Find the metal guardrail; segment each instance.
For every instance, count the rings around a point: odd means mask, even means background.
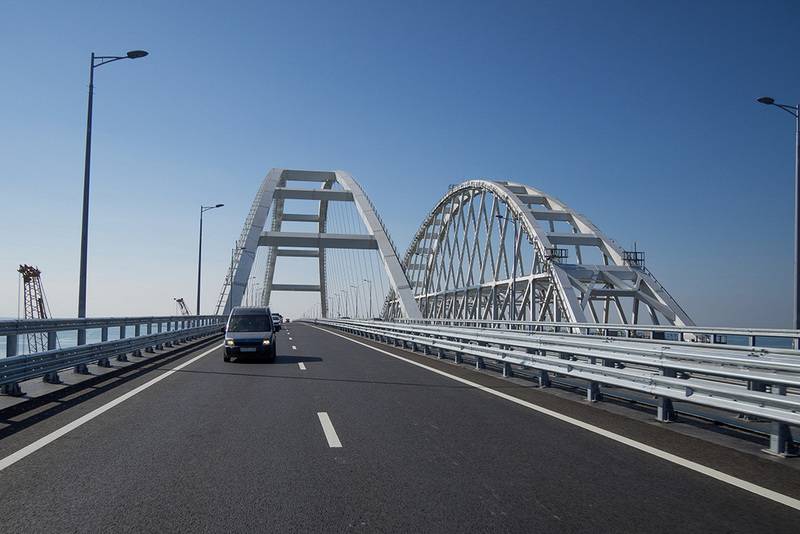
[[[28,334],[37,333],[46,333],[48,340],[48,350],[58,349],[58,333],[72,331],[77,332],[95,329],[100,330],[100,342],[107,341],[109,329],[119,328],[119,339],[128,337],[127,332],[128,327],[134,327],[133,336],[141,335],[144,326],[144,333],[149,334],[156,332],[168,331],[214,324],[218,324],[225,319],[215,315],[204,315],[200,316],[160,316],[95,318],[43,319],[5,320],[0,321],[0,337],[5,337],[6,357],[17,356],[20,352],[20,338]]]
[[[218,333],[225,319],[221,316],[165,316],[159,317],[68,319],[55,319],[20,321],[0,321],[0,333],[15,346],[19,336],[35,332],[48,332],[48,345],[54,345],[55,332],[94,328],[101,328],[101,342],[63,348],[52,348],[44,352],[0,358],[0,387],[3,394],[21,395],[20,382],[41,377],[48,383],[61,383],[57,372],[73,367],[77,373],[88,374],[87,365],[93,363],[106,367],[110,366],[109,358],[115,357],[121,361],[127,361],[127,354],[141,356],[142,351],[149,352],[178,343]],[[108,328],[120,327],[120,339],[107,341]],[[126,328],[133,325],[136,336],[125,337]],[[140,336],[141,326],[145,326],[147,333]]]
[[[444,357],[445,352],[452,353],[456,362],[462,362],[463,355],[469,355],[479,368],[485,366],[485,360],[497,361],[506,376],[513,374],[512,365],[538,371],[539,385],[550,385],[550,373],[586,381],[587,400],[594,402],[601,398],[601,384],[657,396],[657,420],[668,421],[674,418],[673,400],[695,404],[772,421],[769,452],[781,455],[791,454],[794,446],[789,425],[800,425],[800,396],[791,388],[800,388],[800,351],[666,340],[607,337],[583,334],[535,331],[475,326],[442,326],[439,320],[410,322],[406,320],[396,322],[317,319],[318,323],[335,327],[350,333]]]
[[[788,329],[769,329],[691,326],[610,324],[496,320],[463,319],[396,319],[397,323],[444,326],[468,327],[531,332],[555,332],[616,337],[645,338],[663,340],[669,340],[670,336],[676,340],[691,343],[714,344],[729,344],[729,337],[742,338],[747,341],[743,346],[759,346],[759,341],[766,339],[783,340],[787,346],[797,348],[800,337],[800,331]],[[781,347],[769,347],[773,350]]]

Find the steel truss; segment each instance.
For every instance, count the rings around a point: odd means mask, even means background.
[[[239,240],[233,254],[231,265],[218,301],[217,313],[228,314],[232,307],[241,305],[259,245],[268,247],[267,266],[264,277],[263,305],[269,305],[272,291],[318,291],[321,296],[321,311],[324,318],[328,314],[326,248],[378,250],[391,288],[396,316],[421,319],[421,314],[395,248],[376,210],[360,186],[348,173],[341,171],[313,171],[272,169],[262,183],[247,217]],[[308,285],[274,284],[274,273],[277,260],[280,256],[307,257],[319,258],[319,284]],[[352,202],[367,230],[368,235],[332,234],[327,232],[329,202]],[[317,215],[286,213],[284,207],[285,199],[315,200],[319,202]],[[306,233],[281,231],[283,221],[317,223],[317,233]],[[289,187],[288,182],[319,182],[322,187],[315,189],[297,189]],[[270,209],[272,213],[270,232],[263,231]]]
[[[694,325],[686,313],[644,266],[640,255],[625,252],[588,220],[555,198],[525,185],[500,181],[472,180],[451,188],[420,226],[403,260],[403,265],[424,318],[482,319],[605,323]],[[384,310],[386,318],[398,318],[398,300],[390,292]]]

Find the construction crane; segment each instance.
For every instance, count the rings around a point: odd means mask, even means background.
[[[24,264],[19,267],[18,272],[22,275],[24,291],[24,319],[47,319],[50,315],[41,279],[41,272],[38,268]],[[27,338],[28,352],[33,353],[42,352],[48,350],[47,338],[48,334],[44,332],[27,333]]]
[[[191,316],[191,314],[185,303],[184,299],[182,298],[174,298],[175,301],[179,307],[181,315],[186,316]]]

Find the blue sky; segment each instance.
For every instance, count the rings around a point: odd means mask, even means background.
[[[787,114],[754,103],[764,93],[789,103],[800,101],[800,72],[796,65],[800,3],[791,1],[491,2],[39,2],[0,0],[0,117],[0,316],[16,316],[18,263],[39,264],[54,314],[75,315],[88,54],[114,55],[136,47],[151,51],[148,58],[105,65],[96,74],[90,262],[89,315],[169,313],[174,295],[195,301],[197,206],[224,201],[226,207],[207,215],[203,299],[209,308],[219,290],[231,249],[261,179],[271,167],[348,170],[366,188],[401,250],[449,184],[478,176],[524,182],[563,199],[625,247],[636,243],[647,252],[648,266],[698,323],[785,327],[790,326],[793,195],[793,122]]]

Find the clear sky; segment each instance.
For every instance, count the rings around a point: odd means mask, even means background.
[[[0,317],[17,315],[17,264],[39,265],[53,312],[59,317],[76,314],[84,137],[89,54],[116,55],[137,47],[150,51],[150,57],[106,65],[96,72],[88,310],[90,315],[171,313],[175,295],[195,301],[197,210],[200,203],[226,203],[206,217],[203,300],[209,312],[218,293],[233,244],[261,179],[271,167],[349,170],[370,195],[402,251],[424,217],[451,184],[479,176],[524,182],[558,197],[585,215],[618,243],[647,251],[648,266],[699,324],[788,327],[792,317],[793,123],[789,114],[754,103],[763,94],[791,104],[800,101],[799,39],[800,1],[742,1],[306,2],[0,1]]]

